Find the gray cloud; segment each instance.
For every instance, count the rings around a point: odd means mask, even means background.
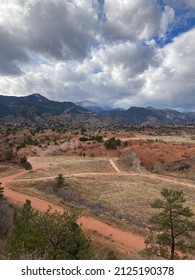
[[[28,61],[28,57],[24,49],[23,50],[22,42],[19,38],[10,32],[5,27],[1,26],[0,27],[0,74],[3,75],[21,75],[22,71],[18,65],[18,62],[26,62]]]
[[[159,7],[153,0],[147,0],[149,1],[142,0],[132,1],[110,0],[105,1],[105,6],[106,20],[103,25],[103,34],[106,40],[112,40],[110,41],[121,40],[141,40],[150,39],[153,35],[158,33],[158,31],[160,24],[161,15]]]
[[[0,68],[1,74],[16,75],[20,75],[22,71],[19,63],[28,60],[28,56],[33,56],[36,54],[52,59],[63,60],[82,59],[87,55],[90,48],[96,42],[95,35],[97,31],[97,12],[90,1],[74,0],[67,1],[59,0],[44,0],[40,1],[34,0],[11,0],[7,2],[0,0],[1,8],[0,15],[1,19],[0,34],[1,38],[0,43]]]
[[[89,46],[95,42],[96,23],[95,12],[89,1],[88,4],[83,7],[79,5],[79,1],[59,1],[49,0],[35,1],[30,1],[25,7],[24,23],[27,27],[27,31],[30,38],[30,48],[35,51],[44,55],[49,55],[57,59],[77,59],[85,57],[88,51]],[[87,7],[87,10],[83,9]]]
[[[7,95],[25,95],[30,93],[37,92],[55,100],[67,100],[78,101],[87,99],[102,104],[115,107],[145,106],[168,107],[195,110],[194,80],[195,64],[194,48],[195,28],[176,37],[168,44],[160,48],[157,44],[158,39],[165,40],[168,32],[179,22],[175,8],[185,0],[177,1],[162,0],[167,4],[161,10],[158,1],[148,0],[127,1],[123,0],[45,0],[0,0],[0,93]],[[193,7],[194,1],[187,0],[188,7]]]

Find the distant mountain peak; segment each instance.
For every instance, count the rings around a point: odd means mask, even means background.
[[[35,93],[31,95],[38,98],[40,98],[44,97],[42,95],[38,93]]]
[[[97,113],[99,113],[107,111],[112,110],[112,108],[107,106],[104,106],[103,104],[103,106],[91,101],[87,100],[83,101],[77,102],[75,104],[78,106],[80,106],[87,109],[92,112]]]
[[[96,103],[91,101],[90,101],[87,100],[78,102],[74,103],[78,106],[82,106],[80,107],[87,109],[92,112],[97,113],[98,113],[102,112],[106,110],[105,107],[103,107]]]
[[[48,101],[48,99],[40,94],[38,93],[34,93],[32,94],[25,97],[23,97],[27,100],[32,100],[32,99],[36,101],[41,102]]]

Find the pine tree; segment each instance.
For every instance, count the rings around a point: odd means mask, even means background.
[[[65,178],[64,177],[61,173],[55,178],[56,182],[56,187],[58,188],[62,188],[65,184]]]
[[[79,226],[76,222],[78,215],[76,211],[69,211],[65,210],[63,213],[55,212],[51,213],[51,206],[46,212],[42,214],[32,209],[31,202],[27,200],[21,211],[15,214],[14,221],[14,230],[8,241],[7,252],[12,259],[20,259],[25,256],[29,256],[33,259],[49,259],[53,260],[62,259],[76,260],[92,258],[92,251],[90,245],[90,240],[85,235]]]
[[[4,189],[5,188],[1,187],[2,183],[0,181],[0,201],[4,200]]]
[[[29,163],[26,156],[23,156],[20,160],[23,167],[27,170],[32,170],[32,166],[30,162]]]
[[[163,188],[161,192],[162,197],[164,198],[155,200],[151,205],[152,208],[159,209],[162,211],[151,217],[150,222],[152,227],[152,231],[148,238],[145,240],[146,248],[144,251],[147,255],[157,255],[162,257],[166,259],[174,259],[179,258],[178,253],[177,255],[176,250],[181,252],[184,254],[193,249],[193,244],[188,242],[191,238],[191,234],[195,229],[195,224],[193,220],[193,212],[189,207],[184,205],[186,200],[182,191],[175,190]]]

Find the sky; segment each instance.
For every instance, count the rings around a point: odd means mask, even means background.
[[[76,102],[86,100],[92,101],[104,106],[127,108],[134,106],[165,108],[170,108],[182,111],[195,111],[195,0],[8,0],[0,0],[0,94],[8,96],[24,96],[34,93],[38,93],[52,100]]]

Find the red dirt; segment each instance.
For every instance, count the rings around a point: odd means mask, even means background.
[[[140,236],[132,234],[133,233],[123,231],[115,227],[109,225],[90,217],[82,217],[78,219],[78,222],[84,230],[88,230],[89,231],[93,229],[107,239],[108,238],[114,245],[116,247],[120,250],[126,252],[136,253],[144,249],[144,239]]]
[[[108,243],[113,246],[120,251],[127,252],[137,253],[144,248],[144,240],[141,236],[135,235],[130,232],[126,232],[118,228],[109,225],[96,219],[89,217],[83,216],[78,219],[78,224],[80,224],[84,231],[98,234],[104,242]],[[5,189],[5,196],[17,203],[25,203],[26,199],[31,200],[32,207],[37,210],[41,212],[45,212],[48,208],[49,204],[52,208],[52,211],[57,211],[62,212],[63,208],[54,204],[41,199],[24,194],[16,192],[7,188],[6,184],[15,179],[19,176],[26,173],[26,170],[21,172],[1,179],[2,185]],[[193,184],[187,184],[176,180],[163,177],[152,174],[145,174],[129,173],[131,174],[124,173],[120,173],[120,176],[133,176],[135,175],[148,177],[179,184],[182,185],[187,185],[191,187],[195,187]],[[113,169],[113,172],[105,174],[103,173],[86,173],[74,174],[74,176],[84,176],[92,174],[100,175],[105,175],[116,174],[117,176],[116,170]],[[40,164],[36,164],[36,160],[33,160],[33,169],[37,169],[41,167]],[[65,176],[72,176],[72,174],[68,174],[70,175]],[[46,178],[38,178],[41,179],[48,179]]]
[[[102,240],[106,240],[106,242],[113,246],[120,251],[126,252],[137,253],[144,248],[144,239],[140,236],[135,235],[129,232],[125,232],[115,227],[113,227],[105,223],[90,217],[81,216],[78,220],[78,224],[80,224],[84,231],[89,232],[94,232],[98,233],[98,235],[102,236]],[[61,212],[63,211],[63,208],[54,204],[41,199],[24,194],[16,192],[7,188],[6,184],[13,180],[16,177],[25,173],[25,171],[16,174],[11,176],[5,177],[1,179],[2,185],[4,189],[5,196],[14,202],[21,204],[25,203],[27,199],[31,201],[31,204],[33,208],[41,212],[46,212],[49,206],[53,207],[52,208],[52,212],[56,211]]]
[[[134,140],[133,139],[130,143],[130,148],[127,148],[135,152],[137,154],[141,161],[142,165],[148,169],[153,169],[155,165],[159,160],[163,160],[165,162],[172,162],[182,160],[188,157],[194,156],[195,154],[195,145],[187,146],[188,145],[178,144],[161,143],[157,142],[151,143],[150,141]]]

